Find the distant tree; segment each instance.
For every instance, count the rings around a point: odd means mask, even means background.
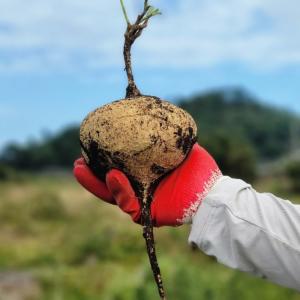
[[[198,95],[179,101],[180,106],[190,112],[196,121],[199,129],[199,137],[210,137],[221,129],[232,139],[238,140],[242,137],[246,143],[254,149],[259,160],[271,160],[283,155],[289,150],[290,144],[290,126],[291,122],[300,121],[297,117],[291,113],[262,104],[255,99],[252,95],[245,91],[240,89],[224,89],[226,90],[214,91],[204,94]]]
[[[79,134],[79,126],[73,126],[65,129],[55,136],[49,136],[44,140],[40,142],[32,142],[26,145],[11,144],[5,147],[0,158],[0,163],[17,169],[28,170],[38,170],[50,167],[71,167],[75,159],[80,155]]]
[[[287,166],[286,170],[289,180],[290,180],[292,189],[296,192],[300,192],[300,160],[296,161],[294,161],[289,163]]]
[[[73,127],[70,127],[66,129],[59,134],[55,137],[54,137],[49,141],[48,145],[52,150],[53,161],[55,165],[64,167],[68,167],[72,166],[75,159],[80,155],[79,133],[79,129],[78,125]]]
[[[291,144],[291,124],[300,124],[300,119],[290,113],[261,104],[250,94],[241,89],[217,90],[177,101],[180,106],[188,111],[194,118],[198,126],[198,134],[200,143],[210,151],[220,165],[224,173],[249,180],[254,179],[257,162],[276,159],[288,152]],[[79,126],[68,126],[56,135],[45,133],[42,141],[31,142],[24,145],[12,144],[8,145],[0,155],[0,164],[23,170],[39,170],[50,167],[71,168],[75,159],[80,155],[79,134]]]
[[[257,163],[256,156],[255,152],[253,148],[248,142],[241,138],[234,137],[225,132],[221,130],[208,137],[204,137],[200,142],[211,154],[215,159],[224,175],[228,175],[234,177],[243,179],[249,182],[253,181],[256,176],[256,171]]]

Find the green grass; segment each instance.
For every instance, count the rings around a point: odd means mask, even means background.
[[[47,300],[148,300],[158,299],[157,293],[150,269],[140,228],[114,206],[102,203],[85,191],[70,177],[45,177],[31,176],[16,182],[8,181],[0,184],[0,271],[5,272],[9,271],[20,272],[27,271],[36,279],[41,289],[41,294],[38,299]],[[197,300],[228,299],[255,299],[253,298],[278,300],[285,299],[300,300],[300,295],[293,291],[227,268],[217,263],[197,250],[192,250],[187,243],[189,226],[183,226],[179,228],[163,228],[156,230],[157,252],[169,300],[193,299]],[[274,180],[267,179],[257,184],[258,189],[267,188],[277,190],[279,185]],[[294,201],[300,201],[299,197],[290,194],[284,187],[280,193],[290,195]]]

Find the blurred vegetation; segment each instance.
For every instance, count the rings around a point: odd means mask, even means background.
[[[290,181],[292,189],[295,192],[300,192],[300,160],[296,161],[292,161],[288,164],[286,169],[288,177]]]
[[[79,134],[79,130],[78,126],[71,126],[66,128],[54,136],[46,135],[42,141],[32,141],[29,143],[24,145],[14,144],[8,144],[3,150],[0,159],[0,163],[15,169],[22,170],[32,171],[53,168],[69,168],[73,165],[74,159],[80,155]]]
[[[15,179],[16,175],[17,177],[16,170],[9,166],[4,164],[0,164],[0,181],[5,181]]]
[[[17,277],[25,273],[34,280],[35,285],[21,281],[31,289],[35,290],[28,299],[35,300],[147,300],[158,299],[157,293],[147,257],[141,228],[114,206],[98,201],[78,185],[71,176],[32,175],[18,182],[9,180],[0,184],[0,299],[12,300],[10,292],[18,290],[18,281],[11,283],[11,290],[1,288],[4,277]],[[232,300],[260,298],[266,300],[280,300],[285,299],[300,300],[300,295],[294,291],[274,285],[266,281],[225,267],[215,262],[213,258],[204,255],[198,250],[193,250],[188,246],[187,239],[190,226],[184,226],[177,228],[162,228],[155,230],[158,256],[169,300],[210,300]],[[260,181],[259,185],[271,191],[272,186],[281,186],[282,179],[272,179],[272,184],[268,181]],[[300,202],[300,198],[289,193],[290,200]],[[279,194],[291,192],[283,187]],[[28,300],[20,294],[18,300]]]
[[[291,135],[291,126],[300,128],[300,118],[292,113],[271,107],[263,104],[253,96],[244,90],[238,89],[228,89],[226,90],[213,91],[209,93],[198,95],[179,101],[180,106],[189,112],[197,122],[199,134],[198,139],[201,145],[208,149],[220,166],[223,173],[235,177],[241,178],[248,181],[253,181],[256,176],[257,170],[257,165],[263,162],[276,160],[285,155],[291,150],[292,139],[295,137]],[[297,132],[297,136],[300,141],[300,132]]]
[[[296,116],[286,111],[262,104],[261,102],[247,92],[239,89],[229,89],[227,90],[214,91],[203,95],[198,95],[184,100],[180,102],[181,106],[192,114],[198,123],[199,129],[199,139],[206,138],[220,132],[226,137],[230,137],[235,140],[241,140],[251,146],[256,153],[258,158],[262,160],[268,160],[277,158],[289,151],[291,135],[290,128],[292,123],[300,125],[300,119]],[[208,140],[204,140],[208,146],[213,138]]]
[[[224,174],[244,179],[248,181],[253,181],[256,175],[258,163],[277,159],[289,152],[292,142],[291,125],[300,129],[300,119],[291,113],[270,107],[262,104],[250,94],[240,89],[225,89],[195,96],[177,101],[180,106],[190,112],[196,121],[199,129],[199,141],[215,158]],[[9,144],[0,155],[0,164],[19,170],[36,170],[62,168],[71,168],[75,159],[80,155],[79,136],[78,126],[72,126],[65,129],[55,136],[48,136],[39,142],[32,142],[26,145]],[[300,132],[296,132],[298,139],[300,139]],[[4,176],[0,168],[0,178]]]

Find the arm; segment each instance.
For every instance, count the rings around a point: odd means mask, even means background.
[[[216,256],[218,261],[228,266],[266,278],[274,282],[300,291],[300,207],[275,197],[269,194],[259,194],[248,184],[242,181],[223,176],[212,157],[202,148],[196,144],[187,158],[180,166],[160,182],[154,194],[154,199],[151,206],[151,215],[156,226],[178,226],[184,223],[193,223],[189,241],[195,244],[207,254]],[[112,204],[117,204],[124,212],[128,213],[135,222],[139,222],[140,207],[134,191],[125,175],[117,170],[110,171],[106,177],[106,184],[96,179],[82,159],[75,162],[74,174],[78,181],[88,190],[98,197]]]
[[[295,205],[288,201],[283,200],[270,194],[262,194],[257,192],[248,184],[242,181],[223,176],[216,184],[204,200],[193,218],[192,227],[188,242],[195,244],[205,253],[216,257],[218,261],[232,268],[238,269],[269,280],[284,286],[300,291],[300,205]]]

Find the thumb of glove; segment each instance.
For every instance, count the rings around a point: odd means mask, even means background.
[[[138,200],[132,187],[128,179],[125,174],[118,170],[114,169],[107,173],[106,178],[106,184],[108,189],[112,194],[117,204],[125,213],[129,214],[134,222],[138,223],[141,213],[140,205]]]
[[[115,201],[107,188],[105,183],[98,179],[92,172],[86,164],[83,158],[82,158],[75,160],[74,166],[73,173],[77,181],[87,190],[93,194],[97,197],[108,203],[115,204]]]

